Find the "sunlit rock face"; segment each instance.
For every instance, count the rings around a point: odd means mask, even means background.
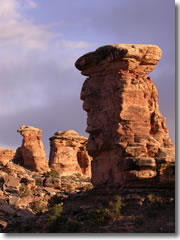
[[[2,164],[4,166],[10,161],[14,159],[16,152],[16,150],[5,149],[1,148],[0,151],[0,164]]]
[[[49,169],[48,164],[48,160],[45,155],[44,146],[41,139],[42,135],[42,131],[40,129],[29,126],[22,125],[17,131],[23,136],[22,146],[19,149],[19,151],[23,159],[23,163],[25,167],[31,170],[36,171],[46,171]]]
[[[87,113],[87,128],[86,130],[89,134],[87,149],[88,153],[93,157],[92,166],[92,182],[95,186],[104,185],[118,185],[122,187],[170,187],[174,186],[174,173],[175,155],[174,146],[168,134],[168,130],[165,123],[165,119],[159,111],[158,100],[158,93],[155,85],[147,74],[153,71],[161,57],[161,49],[157,46],[153,45],[125,44],[115,44],[104,46],[79,58],[75,64],[82,74],[88,76],[83,85],[81,92],[81,100],[84,100],[83,108]]]
[[[68,175],[79,174],[87,176],[91,176],[91,158],[86,150],[87,138],[78,135],[78,133],[73,130],[69,130],[65,131],[57,131],[54,135],[54,136],[50,138],[50,152],[49,163],[50,167],[56,170],[62,175]]]

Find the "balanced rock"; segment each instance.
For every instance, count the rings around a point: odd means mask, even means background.
[[[122,187],[169,187],[174,186],[174,167],[175,159],[174,146],[168,134],[168,130],[165,123],[165,118],[160,114],[158,103],[158,93],[156,88],[150,77],[146,75],[153,71],[161,57],[161,49],[157,46],[153,45],[125,44],[115,44],[98,48],[95,52],[91,52],[81,57],[76,61],[75,65],[83,74],[88,76],[82,87],[80,99],[84,101],[83,108],[87,113],[87,130],[89,137],[87,147],[88,153],[93,157],[92,166],[92,182],[95,186],[104,185],[118,185]]]
[[[78,173],[83,175],[90,176],[91,174],[91,159],[86,150],[87,138],[78,135],[78,133],[73,130],[68,130],[66,131],[57,131],[54,135],[54,136],[50,138],[50,154],[49,161],[50,167],[56,170],[62,174],[60,175],[71,175],[76,174]]]
[[[46,171],[49,169],[48,164],[48,160],[45,155],[44,147],[41,139],[42,133],[42,132],[40,129],[29,126],[22,125],[17,131],[20,132],[20,133],[23,137],[22,145],[19,150],[21,153],[22,159],[23,157],[24,166],[31,170],[36,171]]]
[[[15,156],[16,152],[16,150],[2,149],[0,149],[0,163],[4,166],[11,160],[13,160]]]

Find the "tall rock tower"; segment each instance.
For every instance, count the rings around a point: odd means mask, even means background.
[[[100,47],[95,51],[86,54],[78,59],[74,65],[80,70],[83,75],[88,76],[83,85],[80,99],[84,101],[83,108],[87,113],[87,128],[86,130],[89,134],[87,149],[88,153],[93,157],[92,166],[92,183],[96,186],[108,185],[112,186],[129,187],[165,187],[169,188],[174,186],[174,173],[175,157],[174,146],[168,134],[168,130],[165,123],[165,119],[159,111],[157,90],[151,79],[147,74],[153,71],[161,57],[161,49],[157,46],[153,45],[125,44],[116,44]]]
[[[19,129],[17,130],[23,137],[22,145],[19,149],[20,155],[22,156],[24,164],[24,166],[31,170],[36,171],[41,171],[39,172],[47,171],[49,168],[48,164],[48,160],[45,155],[44,146],[41,139],[42,133],[42,132],[40,129],[29,126],[21,125]]]

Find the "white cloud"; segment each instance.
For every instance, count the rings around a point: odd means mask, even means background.
[[[47,30],[49,26],[45,25],[37,25],[33,22],[25,17],[23,10],[28,7],[33,8],[38,6],[31,0],[0,0],[0,52],[1,50],[0,67],[1,84],[0,91],[0,117],[7,116],[11,114],[22,112],[26,109],[37,108],[42,108],[48,104],[50,92],[56,92],[51,82],[60,78],[60,81],[55,85],[62,84],[63,85],[66,78],[66,74],[74,69],[74,63],[77,58],[84,53],[84,48],[89,51],[94,45],[84,41],[74,41],[57,38],[55,34]],[[68,88],[68,94],[71,94],[76,88]],[[47,51],[37,51],[44,49]],[[60,95],[65,94],[66,90]]]
[[[19,0],[0,0],[0,33],[1,31],[0,38],[0,44],[4,46],[14,45],[32,49],[45,49],[47,48],[50,41],[51,40],[57,36],[55,34],[51,32],[46,30],[46,26],[44,25],[37,25],[33,23],[29,20],[22,16],[22,14],[20,13],[23,8],[36,8],[37,4],[32,0],[21,1]]]
[[[47,50],[51,45],[51,47],[71,49],[79,49],[90,48],[94,46],[88,42],[82,41],[75,41],[59,39],[55,39],[61,35],[48,30],[50,26],[44,24],[38,25],[34,23],[29,19],[25,18],[22,13],[25,8],[38,8],[37,3],[32,0],[0,0],[0,45],[4,47],[10,48],[11,47],[16,48],[18,47],[28,49],[43,49]]]
[[[67,40],[63,40],[59,43],[62,44],[63,47],[69,48],[73,48],[82,49],[87,48],[94,47],[94,45],[90,43],[83,41],[73,41]]]
[[[20,16],[17,10],[18,10],[20,6],[18,2],[15,0],[0,0],[0,18],[1,20],[5,20],[18,19]]]

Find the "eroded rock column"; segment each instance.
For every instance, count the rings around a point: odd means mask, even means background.
[[[54,135],[54,136],[50,138],[50,156],[49,161],[50,167],[56,170],[62,174],[60,175],[71,175],[79,173],[80,174],[87,176],[91,176],[91,158],[88,154],[86,150],[87,138],[78,135],[78,133],[73,130],[68,130],[66,131],[57,131]]]
[[[87,147],[88,153],[93,157],[92,166],[92,182],[95,186],[104,185],[118,185],[124,187],[171,187],[174,183],[174,165],[175,159],[174,146],[168,134],[168,130],[165,123],[165,119],[159,111],[157,90],[151,79],[147,74],[153,71],[161,57],[161,49],[154,45],[113,44],[99,48],[94,52],[88,53],[81,57],[76,61],[75,66],[80,70],[83,75],[88,76],[82,87],[81,98],[84,102],[83,107],[87,114],[87,130],[89,137]]]
[[[49,169],[48,164],[48,160],[45,155],[44,146],[41,139],[42,135],[42,131],[40,129],[29,126],[22,125],[17,131],[23,136],[22,146],[19,149],[19,151],[23,159],[24,165],[26,167],[31,170],[38,171],[46,171]]]

